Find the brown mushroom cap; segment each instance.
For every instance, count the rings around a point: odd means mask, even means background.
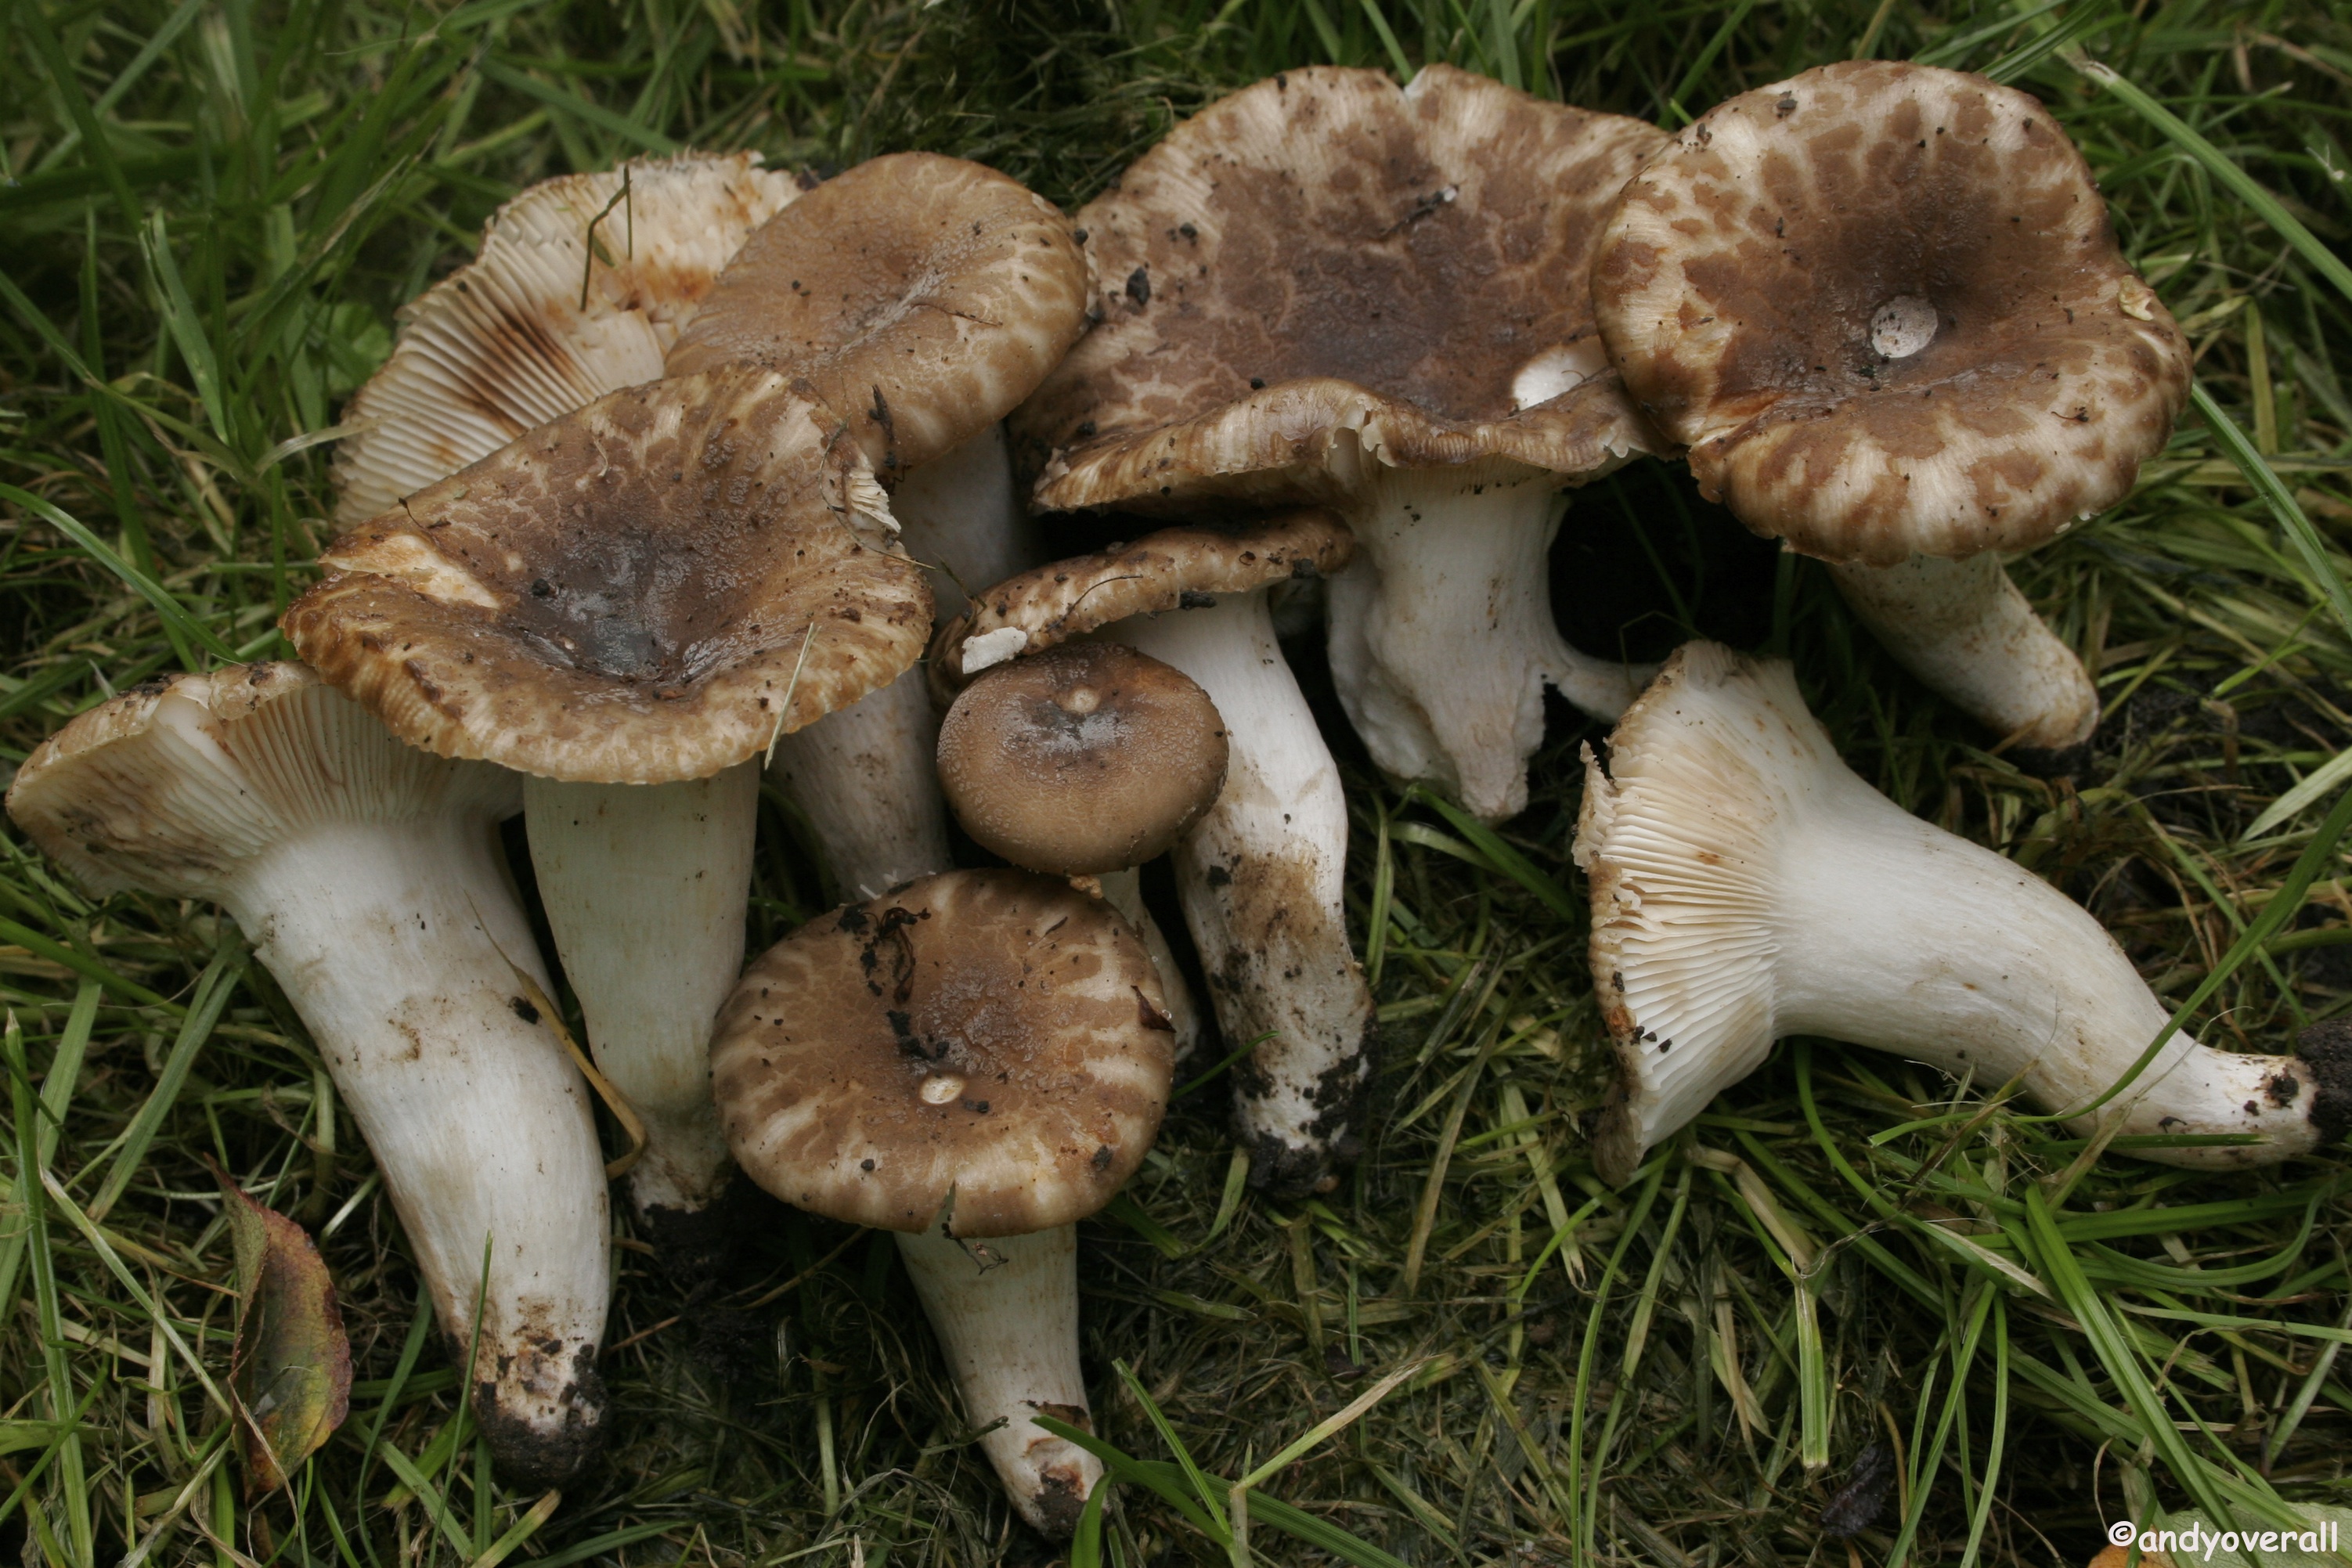
[[[1072,643],[992,669],[962,691],[940,728],[937,770],[949,803],[966,830],[986,849],[1028,869],[1066,876],[1105,873],[1139,864],[1167,851],[1214,800],[1224,780],[1229,748],[1222,719],[1208,695],[1182,672],[1123,643]]]
[[[2141,461],[2160,449],[2186,400],[2189,361],[2174,320],[2119,254],[2105,208],[2083,157],[2036,99],[1979,77],[1910,64],[1854,61],[1821,68],[1727,100],[1691,126],[1630,185],[1593,267],[1593,293],[1612,359],[1646,411],[1689,451],[1700,486],[1756,529],[1823,559],[1889,565],[1916,553],[1951,558],[2027,548],[2128,495]]]
[[[1588,476],[1654,443],[1605,367],[1582,278],[1609,204],[1664,136],[1642,122],[1542,101],[1480,76],[1433,64],[1402,90],[1381,71],[1328,67],[1289,72],[1232,94],[1179,126],[1080,214],[1099,323],[1013,420],[1020,461],[1043,469],[1037,498],[1052,507],[1160,502],[1200,494],[1331,502],[1341,488],[1327,472],[1354,443],[1392,466],[1442,466],[1496,457],[1568,476]]]
[[[1138,541],[1041,566],[986,590],[964,613],[940,626],[932,642],[929,664],[934,683],[951,694],[992,664],[1050,647],[1132,615],[1187,608],[1219,594],[1250,591],[1279,581],[1313,579],[1337,572],[1351,559],[1356,541],[1345,524],[1331,513],[1308,507],[1253,522],[1179,527],[1155,532]],[[985,662],[976,650],[967,670],[966,643],[987,637]]]
[[[817,187],[751,236],[670,352],[667,374],[688,374],[743,363],[786,371],[846,417],[877,473],[887,478],[939,456],[1001,418],[1034,389],[1085,329],[1086,268],[1065,214],[1011,178],[976,163],[923,152],[873,158]]]
[[[1172,1040],[1154,968],[1135,934],[1105,904],[1053,878],[1014,871],[957,871],[919,880],[879,898],[820,915],[755,960],[718,1017],[711,1074],[722,1124],[742,1169],[775,1197],[833,1219],[905,1231],[926,1229],[952,1198],[951,1233],[977,1238],[1026,1234],[1073,1222],[1099,1208],[1139,1165],[1163,1116],[1171,1084]]]
[[[932,609],[920,568],[890,549],[888,507],[859,452],[829,413],[789,392],[774,372],[738,371],[626,389],[543,427],[338,540],[320,560],[330,574],[288,610],[281,625],[306,659],[413,745],[559,779],[651,783],[710,776],[898,676],[919,656]]]
[[[337,445],[333,471],[339,524],[355,526],[539,426],[615,390],[656,380],[679,329],[749,234],[793,200],[803,187],[788,173],[759,168],[757,154],[686,155],[634,161],[617,170],[544,180],[501,206],[485,228],[477,257],[401,309],[402,331],[391,356],[345,407],[341,418],[357,430]]]

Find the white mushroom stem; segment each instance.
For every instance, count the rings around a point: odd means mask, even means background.
[[[771,768],[777,782],[807,815],[845,901],[869,899],[905,881],[950,867],[945,810],[933,766],[938,727],[921,672],[914,668],[889,685],[777,741]],[[1035,528],[1019,503],[1002,426],[994,423],[932,462],[909,470],[890,498],[905,553],[926,567],[942,620],[962,612],[966,589],[1002,581],[1029,566],[1035,553]]]
[[[1997,735],[2022,747],[2058,752],[2088,740],[2101,714],[2097,691],[2078,655],[2053,634],[2009,577],[1996,554],[1988,552],[1958,560],[1916,556],[1890,568],[1834,563],[1830,574],[1853,611],[1899,664]]]
[[[1042,1414],[1090,1431],[1090,1409],[1079,1367],[1076,1226],[1063,1226],[1032,1235],[960,1241],[937,1230],[897,1235],[901,1256],[935,1331],[974,1427],[986,1429],[979,1440],[1017,1509],[1030,1525],[1051,1538],[1067,1539],[1102,1472],[1100,1462],[1083,1449],[1036,1427],[1030,1417]]]
[[[945,812],[934,767],[937,725],[922,671],[918,665],[889,684],[776,741],[771,769],[778,784],[806,814],[844,902],[868,900],[904,882],[950,869]]]
[[[1220,596],[1213,607],[1122,620],[1110,633],[1183,672],[1206,691],[1227,726],[1230,751],[1226,782],[1218,799],[1173,852],[1181,897],[1227,1051],[1254,1048],[1236,1078],[1236,1121],[1253,1159],[1252,1180],[1281,1193],[1312,1189],[1353,1149],[1356,1099],[1370,1068],[1362,1050],[1372,1010],[1369,990],[1348,938],[1342,899],[1349,822],[1339,773],[1276,640],[1264,591]]]
[[[509,959],[546,987],[532,937],[499,860],[488,812],[394,823],[324,823],[283,842],[248,866],[222,900],[311,1032],[382,1175],[445,1333],[457,1346],[474,1344],[478,1412],[509,1479],[536,1487],[564,1479],[594,1448],[604,1391],[593,1368],[611,1282],[604,1175],[584,1082],[527,1001]]]
[[[709,1082],[709,1043],[713,1019],[741,970],[760,764],[747,761],[706,779],[654,785],[574,783],[530,778],[524,782],[526,821],[539,888],[566,976],[580,1001],[593,1054],[600,1070],[644,1123],[648,1144],[628,1176],[635,1205],[657,1228],[667,1216],[690,1216],[707,1207],[724,1186],[731,1163],[713,1107]]]
[[[1817,1034],[1900,1053],[1990,1091],[2015,1081],[2040,1108],[2062,1113],[2084,1107],[2116,1083],[2164,1028],[2169,1015],[2096,920],[2028,870],[1911,816],[1845,768],[1798,694],[1788,664],[1752,663],[1714,644],[1691,644],[1678,654],[1612,736],[1607,770],[1591,758],[1575,856],[1592,879],[1595,983],[1621,1058],[1621,1083],[1596,1140],[1596,1159],[1610,1180],[1623,1180],[1646,1151],[1699,1113],[1716,1093],[1761,1065],[1775,1038]],[[2272,1164],[2314,1147],[2352,1093],[2340,1071],[2295,1059],[2216,1051],[2178,1033],[2116,1101],[2067,1124],[2087,1137],[2116,1119],[2118,1134],[2252,1134],[2251,1145],[2132,1148],[2149,1160],[2195,1168]]]
[[[1169,1017],[1174,1031],[1173,1057],[1179,1063],[1188,1059],[1202,1041],[1203,1020],[1166,937],[1142,900],[1139,870],[1130,868],[1101,874],[1098,878],[1103,898],[1137,931],[1160,977]]]
[[[1331,669],[1342,705],[1378,766],[1398,779],[1427,781],[1456,797],[1475,815],[1492,821],[1516,815],[1527,803],[1526,765],[1544,736],[1543,689],[1548,684],[1587,714],[1612,719],[1632,699],[1648,671],[1595,658],[1569,647],[1556,629],[1549,601],[1548,556],[1564,509],[1555,476],[1515,465],[1482,464],[1453,468],[1391,468],[1368,460],[1345,514],[1359,544],[1357,558],[1330,582],[1328,647]]]

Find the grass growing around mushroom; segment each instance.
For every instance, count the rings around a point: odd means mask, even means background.
[[[1285,67],[1447,61],[1671,127],[1729,93],[1860,52],[1987,70],[2043,97],[2089,154],[2133,257],[2191,335],[2201,401],[2127,507],[2032,555],[2020,582],[2091,667],[2109,710],[2094,767],[2069,789],[2022,776],[1876,651],[1816,567],[1756,544],[1664,466],[1633,467],[1581,496],[1555,557],[1556,602],[1582,646],[1654,658],[1694,631],[1786,653],[1851,765],[1905,806],[2024,862],[2091,906],[2208,1044],[2272,1048],[2352,1004],[2352,895],[2334,806],[2352,778],[2352,278],[2345,267],[2352,24],[2323,4],[1922,7],[1863,0],[1767,7],[1486,0],[916,4],[363,4],[25,0],[0,21],[0,779],[71,714],[155,673],[283,652],[271,627],[328,532],[327,445],[341,401],[386,351],[394,308],[467,253],[490,208],[533,178],[688,143],[826,166],[912,146],[989,161],[1068,206],[1093,194],[1179,113]],[[2216,1177],[2102,1157],[1973,1086],[1840,1045],[1790,1042],[1620,1192],[1593,1180],[1580,1129],[1608,1072],[1583,962],[1583,889],[1568,861],[1587,727],[1559,708],[1528,812],[1495,833],[1349,766],[1355,922],[1381,1011],[1371,1145],[1337,1193],[1293,1206],[1246,1192],[1225,1143],[1221,1081],[1181,1098],[1145,1171],[1083,1238],[1088,1366],[1102,1437],[1137,1460],[1195,1462],[1214,1497],[1401,1370],[1376,1406],[1257,1483],[1360,1563],[2083,1563],[2105,1521],[2198,1505],[2252,1524],[2278,1500],[2352,1503],[2352,1156]],[[34,1562],[412,1563],[1041,1562],[970,1438],[890,1239],[763,1208],[742,1278],[688,1301],[627,1240],[604,1369],[615,1403],[609,1458],[554,1501],[496,1487],[370,1163],[284,998],[212,911],[128,896],[93,906],[0,826],[0,1001],[11,1014],[0,1146],[0,1551]],[[231,1240],[205,1156],[318,1234],[354,1345],[352,1416],[288,1494],[246,1510],[219,1405],[234,1312]],[[1229,1516],[1124,1483],[1101,1522],[1101,1562],[1218,1563]],[[786,808],[766,798],[751,936],[759,949],[830,902]],[[1247,1550],[1268,1563],[1324,1562],[1268,1509],[1252,1514]]]

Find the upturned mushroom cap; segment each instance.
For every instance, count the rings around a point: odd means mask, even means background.
[[[803,187],[791,174],[760,168],[756,153],[709,156],[689,153],[541,182],[502,206],[487,225],[477,258],[402,308],[403,329],[390,358],[344,408],[342,420],[359,428],[338,446],[333,469],[339,524],[350,527],[608,392],[656,380],[681,326],[748,235],[793,201]]]
[[[877,473],[888,479],[940,455],[998,420],[1028,395],[1085,329],[1086,267],[1065,214],[1011,178],[979,164],[928,153],[902,153],[869,160],[817,187],[748,239],[670,353],[667,374],[689,374],[739,363],[783,370],[846,417]]]
[[[1255,522],[1167,528],[1139,540],[1040,567],[988,589],[963,614],[943,624],[933,637],[930,663],[932,679],[951,693],[992,664],[1055,645],[1129,616],[1203,605],[1220,594],[1245,592],[1290,580],[1309,580],[1336,572],[1353,557],[1354,538],[1336,515],[1318,509],[1299,509]]]
[[[19,769],[6,797],[6,810],[42,850],[89,890],[103,894],[134,888],[172,897],[221,901],[244,866],[302,828],[337,821],[393,820],[471,807],[497,817],[520,809],[520,780],[496,769],[456,765],[395,743],[374,720],[299,663],[266,662],[149,681],[79,716],[40,744]]]
[[[1358,452],[1394,467],[1443,466],[1497,458],[1571,478],[1591,476],[1654,442],[1606,369],[1582,278],[1610,203],[1664,136],[1642,122],[1542,101],[1480,76],[1433,64],[1401,89],[1381,71],[1328,67],[1286,73],[1226,97],[1177,128],[1080,214],[1098,323],[1013,422],[1021,461],[1042,470],[1036,497],[1046,507],[1174,503],[1192,494],[1329,502],[1344,492]]]
[[[288,610],[281,625],[305,658],[413,745],[562,780],[642,783],[703,778],[759,754],[774,739],[895,678],[919,655],[932,606],[919,567],[889,549],[895,525],[864,458],[828,412],[791,392],[772,371],[736,371],[625,389],[541,428],[338,540],[320,559],[329,575]]]
[[[1066,876],[1105,873],[1139,864],[1167,851],[1214,800],[1224,780],[1229,747],[1222,719],[1207,694],[1182,672],[1122,643],[1069,643],[991,671],[960,695],[940,727],[937,768],[949,803],[967,831],[986,849],[1028,869]]]
[[[713,1087],[729,1140],[744,1172],[779,1198],[835,1219],[904,1231],[927,1229],[951,1203],[950,1232],[961,1237],[1016,1236],[1070,1223],[1097,1210],[1140,1164],[1165,1111],[1171,1078],[1171,1035],[1154,968],[1135,935],[1107,905],[1057,880],[1020,871],[957,871],[915,881],[887,895],[819,916],[752,963],[717,1021],[712,1053]]]
[[[1823,559],[1889,565],[1915,553],[1948,557],[2029,548],[2127,496],[2142,461],[2160,449],[2185,402],[2189,369],[2185,342],[2167,310],[2123,258],[2086,162],[2037,99],[1975,76],[1901,63],[1854,61],[1821,68],[1727,100],[1688,128],[1631,183],[1593,265],[1592,291],[1612,358],[1635,397],[1665,432],[1689,446],[1694,476],[1753,528]]]

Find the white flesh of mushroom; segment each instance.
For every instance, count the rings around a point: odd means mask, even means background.
[[[808,816],[845,900],[874,897],[900,883],[950,868],[945,812],[934,769],[937,722],[920,669],[910,669],[892,685],[776,741],[772,768],[778,783]],[[1018,502],[1002,426],[993,424],[944,455],[909,471],[890,497],[905,553],[927,568],[941,620],[961,612],[965,587],[1000,582],[1028,567],[1035,553],[1035,531]]]
[[[1017,1509],[1031,1525],[1050,1535],[1066,1536],[1103,1470],[1095,1456],[1033,1425],[1030,1417],[1041,1413],[1089,1430],[1089,1406],[1079,1366],[1076,1226],[1063,1226],[1034,1234],[962,1242],[934,1230],[896,1234],[901,1255],[961,1393],[967,1416],[975,1430],[1001,1422],[979,1439]]]
[[[2016,1080],[2032,1102],[2056,1113],[2083,1106],[2108,1090],[2155,1040],[2169,1017],[2116,944],[2089,914],[2025,868],[1907,814],[1846,768],[1803,704],[1786,664],[1755,664],[1714,644],[1689,644],[1612,738],[1609,768],[1591,759],[1575,854],[1594,882],[1594,977],[1619,1045],[1623,1097],[1607,1112],[1594,1148],[1604,1176],[1622,1182],[1647,1151],[1699,1113],[1717,1092],[1757,1069],[1780,1036],[1820,1035],[1900,1053],[1990,1091]],[[2198,1168],[2271,1163],[2314,1146],[2313,1108],[2322,1093],[2303,1061],[2211,1050],[2177,1033],[2116,1101],[2068,1124],[2087,1137],[2116,1117],[2119,1134],[2253,1134],[2253,1145],[2135,1148],[2143,1158]]]
[[[1996,553],[1987,552],[1958,561],[1919,556],[1885,569],[1860,564],[1832,565],[1830,574],[1857,616],[1901,665],[1993,732],[2026,747],[2057,752],[2089,739],[2101,714],[2098,695],[2080,658],[2055,636],[2011,581]]]
[[[1632,700],[1647,671],[1594,658],[1570,648],[1557,632],[1549,602],[1548,557],[1563,509],[1556,477],[1515,465],[1406,469],[1368,461],[1352,501],[1343,509],[1359,544],[1358,555],[1330,583],[1328,651],[1335,684],[1349,717],[1380,768],[1401,779],[1431,781],[1485,821],[1515,816],[1527,803],[1526,763],[1542,741],[1546,685],[1595,717],[1612,718]]]
[[[1130,868],[1101,874],[1097,879],[1103,897],[1138,933],[1160,977],[1169,1018],[1174,1030],[1173,1059],[1180,1062],[1189,1058],[1201,1043],[1204,1024],[1170,945],[1142,899],[1139,870]]]
[[[732,1162],[717,1122],[709,1084],[709,1041],[713,1018],[741,972],[760,765],[754,760],[701,780],[641,786],[525,779],[526,822],[541,899],[601,1071],[645,1123],[648,1145],[628,1177],[639,1210],[696,1213],[716,1198]]]
[[[1348,939],[1342,901],[1349,821],[1339,773],[1276,640],[1265,591],[1220,596],[1213,607],[1129,618],[1109,633],[1183,672],[1205,690],[1225,721],[1231,747],[1225,785],[1218,799],[1174,850],[1180,893],[1227,1050],[1256,1042],[1235,1102],[1241,1132],[1264,1180],[1285,1187],[1328,1170],[1369,1066],[1362,1050],[1372,1010],[1369,991]]]

